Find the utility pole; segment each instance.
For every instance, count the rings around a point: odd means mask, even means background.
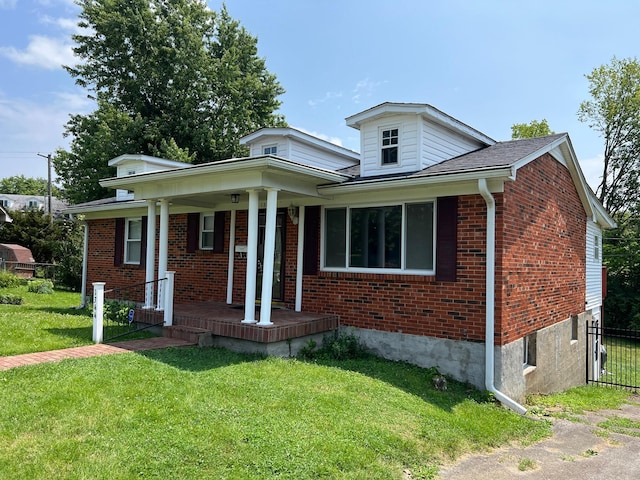
[[[37,155],[44,158],[47,158],[48,164],[48,181],[47,185],[48,205],[48,211],[51,223],[53,221],[52,210],[52,183],[51,174],[52,162],[52,158],[51,154],[45,155],[38,153]]]

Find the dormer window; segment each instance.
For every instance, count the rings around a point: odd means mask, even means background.
[[[264,155],[277,155],[277,145],[272,145],[264,147],[263,152]]]
[[[385,129],[381,131],[381,165],[398,165],[398,148],[399,132],[398,128],[392,128],[390,129]]]
[[[40,203],[36,200],[29,200],[28,203],[28,209],[32,210],[36,210],[40,208]]]

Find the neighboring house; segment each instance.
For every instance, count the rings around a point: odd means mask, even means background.
[[[27,195],[7,194],[0,192],[0,206],[5,212],[16,211],[39,210],[48,212],[48,196]],[[54,216],[60,215],[66,208],[67,204],[61,200],[60,200],[55,197],[51,197],[51,209]]]
[[[31,278],[34,276],[36,268],[36,264],[30,249],[16,244],[4,244],[0,243],[0,270],[9,270],[13,272],[17,275],[24,278]]]
[[[245,304],[245,323],[255,322],[256,290],[260,299],[260,326],[269,327],[272,301],[294,310],[338,315],[341,327],[351,327],[372,350],[385,357],[433,367],[456,378],[496,392],[498,399],[515,409],[527,393],[556,391],[585,382],[586,323],[599,320],[602,303],[601,262],[602,229],[615,225],[587,186],[567,133],[500,143],[427,104],[385,103],[347,118],[347,124],[360,132],[360,154],[291,128],[266,128],[242,138],[251,156],[198,165],[188,165],[140,155],[122,155],[109,163],[117,168],[117,177],[101,181],[101,185],[117,189],[116,198],[72,207],[68,211],[85,215],[88,231],[87,284],[102,280],[113,287],[162,277],[167,270],[176,270],[175,302],[214,301]]]

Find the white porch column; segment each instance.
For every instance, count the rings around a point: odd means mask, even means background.
[[[145,280],[146,284],[145,289],[145,303],[144,308],[149,309],[154,307],[154,293],[155,255],[156,231],[156,199],[153,200],[147,200],[147,234],[146,253],[145,276]]]
[[[229,242],[228,276],[227,283],[227,294],[226,303],[230,305],[233,301],[233,288],[234,270],[235,248],[235,236],[236,214],[236,210],[232,210],[231,213],[230,225]]]
[[[257,190],[248,190],[249,195],[248,222],[247,229],[248,233],[247,244],[246,278],[245,285],[245,317],[242,323],[256,323],[255,316],[256,277],[257,271],[258,224],[259,194]]]
[[[168,233],[169,229],[168,225],[169,221],[169,203],[167,199],[160,199],[160,228],[159,249],[158,272],[158,279],[163,279],[166,275],[168,260]],[[158,287],[158,295],[157,308],[161,310],[164,308],[164,299],[162,295],[163,289]]]
[[[267,188],[267,204],[265,226],[265,236],[263,262],[263,268],[261,298],[260,320],[257,325],[272,325],[271,318],[271,307],[273,291],[273,283],[275,244],[277,205],[278,189]]]
[[[299,209],[298,234],[297,255],[296,278],[296,288],[295,307],[295,311],[299,312],[301,311],[302,297],[303,275],[304,234],[305,212],[305,207],[300,205]]]

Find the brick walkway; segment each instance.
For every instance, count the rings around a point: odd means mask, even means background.
[[[102,355],[116,354],[173,347],[194,345],[192,343],[179,339],[160,337],[153,337],[151,338],[119,342],[108,344],[97,344],[58,350],[32,353],[5,357],[0,357],[0,371],[22,366],[30,365],[49,362],[55,362],[71,358],[84,358]]]

